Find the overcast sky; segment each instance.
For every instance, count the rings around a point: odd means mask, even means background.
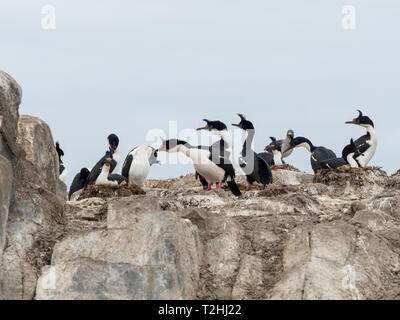
[[[140,144],[158,145],[153,141],[145,141],[150,129],[160,129],[168,133],[168,120],[177,120],[178,130],[203,126],[202,118],[224,121],[231,130],[231,123],[239,121],[236,113],[243,113],[256,127],[255,150],[262,151],[270,136],[283,137],[289,127],[298,135],[307,137],[315,144],[331,148],[339,155],[351,137],[357,138],[366,132],[363,128],[343,124],[356,116],[356,108],[360,108],[373,120],[380,139],[377,151],[370,164],[381,166],[390,174],[399,168],[400,68],[400,44],[398,40],[400,8],[398,0],[349,0],[343,1],[299,0],[134,0],[130,1],[72,0],[64,1],[2,0],[0,6],[0,68],[13,76],[22,87],[23,95],[20,113],[40,117],[50,125],[54,139],[59,141],[65,153],[64,162],[69,171],[69,183],[81,167],[92,167],[105,151],[107,134],[114,132],[119,136],[123,162],[128,151]],[[162,165],[151,168],[150,178],[169,178],[193,172],[192,165]],[[287,162],[305,171],[311,172],[309,153],[304,149],[296,149]],[[42,26],[43,5],[52,5],[56,10],[56,29],[44,30]],[[352,5],[356,10],[356,29],[342,29],[343,5]]]

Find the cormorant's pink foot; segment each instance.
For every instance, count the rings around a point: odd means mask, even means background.
[[[211,183],[209,183],[207,189],[207,191],[213,190],[212,189],[211,185],[212,187]]]
[[[246,191],[249,191],[251,189],[252,185],[253,184],[249,183],[248,184],[246,188]]]
[[[220,183],[217,183],[216,188],[219,189],[222,187],[222,182],[218,182]]]

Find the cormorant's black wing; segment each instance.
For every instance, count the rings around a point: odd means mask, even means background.
[[[268,165],[274,165],[274,163],[273,154],[269,152],[260,152],[262,153],[258,153],[258,156],[264,160]]]
[[[85,184],[85,180],[81,178],[81,174],[80,172],[76,174],[70,187],[68,198],[70,200],[72,194],[79,190],[84,188]]]
[[[96,181],[101,172],[102,166],[102,164],[105,159],[105,157],[104,157],[100,159],[92,169],[88,177],[87,182],[88,185],[94,184]]]
[[[133,158],[132,154],[129,153],[125,160],[125,161],[122,168],[122,176],[129,180],[129,173]]]
[[[231,153],[229,152],[227,148],[228,146],[222,138],[214,143],[209,147],[210,155],[211,153],[210,160],[213,161],[215,163],[217,163],[221,157],[225,159],[229,159],[231,157]]]
[[[109,180],[116,181],[117,181],[119,185],[120,184],[123,182],[129,183],[128,182],[127,178],[119,174],[109,174],[108,177]]]
[[[320,169],[328,168],[321,162],[328,160],[332,160],[337,158],[336,154],[331,150],[324,147],[317,147],[311,154],[311,165],[315,174]]]
[[[337,158],[333,159],[330,159],[321,161],[321,168],[328,169],[333,169],[341,167],[347,165],[347,162],[342,158]]]
[[[230,153],[225,149],[226,145],[222,139],[213,144],[209,147],[210,155],[209,159],[218,166],[222,168],[225,172],[225,176],[224,179],[229,176],[233,178],[235,177],[235,171],[231,162],[229,159]]]
[[[320,162],[325,160],[336,159],[337,157],[335,153],[331,150],[324,147],[317,147],[312,154],[312,155],[315,160]]]
[[[370,145],[367,141],[371,140],[369,132],[367,134],[362,136],[355,141],[354,142],[355,146],[358,148],[361,153],[364,153],[370,146]]]
[[[254,166],[256,181],[264,185],[270,184],[273,182],[272,173],[270,167],[265,161],[264,159],[255,154],[254,157],[255,166]]]

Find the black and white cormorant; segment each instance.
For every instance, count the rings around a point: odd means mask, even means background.
[[[110,134],[107,139],[108,139],[109,145],[109,149],[111,153],[112,157],[112,161],[113,159],[116,163],[116,164],[115,168],[110,172],[112,173],[116,173],[118,172],[121,160],[121,158],[119,148],[119,139],[117,135],[115,134]]]
[[[222,138],[208,147],[199,147],[203,149],[207,149],[211,152],[212,161],[217,164],[220,162],[225,162],[232,165],[233,142],[230,134],[227,129],[226,125],[222,122],[217,120],[215,121],[211,121],[207,119],[202,120],[206,122],[206,126],[197,129],[198,131],[203,130],[207,130],[211,133],[217,135]],[[199,175],[201,181],[204,189],[205,189],[205,183],[207,183],[207,190],[211,190],[211,184],[208,184],[205,178]],[[222,182],[226,182],[227,174],[224,178],[220,183],[217,184],[216,188],[221,188]],[[198,174],[196,171],[196,178]]]
[[[87,184],[87,179],[90,173],[90,171],[86,168],[82,168],[79,173],[76,174],[70,187],[68,198],[70,200],[72,195],[76,192],[80,190],[85,188]]]
[[[357,168],[360,166],[359,165],[356,159],[358,157],[362,154],[358,148],[356,146],[353,140],[354,139],[350,139],[350,144],[346,145],[342,151],[342,157],[340,158],[330,159],[322,161],[321,162],[322,165],[326,166],[326,168],[333,169],[348,165],[353,168]]]
[[[234,179],[235,177],[235,171],[228,159],[219,158],[218,162],[213,162],[214,157],[211,153],[209,149],[204,149],[201,147],[192,146],[186,141],[175,139],[170,139],[168,140],[163,140],[159,150],[171,153],[174,152],[181,152],[191,159],[193,162],[194,167],[197,172],[207,180],[208,184],[215,183],[220,184],[226,175],[226,177],[228,186],[232,193],[237,196],[242,195]]]
[[[117,136],[114,134],[110,134],[108,137],[109,146],[109,150],[107,150],[105,154],[95,165],[91,170],[88,179],[88,185],[97,183],[96,182],[96,180],[100,174],[104,163],[106,158],[112,158],[111,167],[110,166],[111,173],[116,173],[118,170],[120,159],[120,155],[118,149],[119,144],[119,140]]]
[[[56,150],[58,155],[59,163],[59,178],[62,182],[66,183],[67,175],[67,170],[61,158],[64,154],[63,150],[60,147],[59,142],[56,142]]]
[[[289,147],[290,148],[305,147],[311,154],[310,159],[312,168],[315,174],[318,170],[328,168],[324,165],[323,161],[329,160],[337,158],[336,154],[331,150],[321,146],[319,147],[315,147],[310,140],[304,137],[296,137],[291,140]]]
[[[259,156],[264,159],[264,160],[269,166],[276,165],[283,165],[284,163],[282,160],[282,151],[281,146],[278,141],[274,137],[270,137],[271,141],[271,142],[268,146],[268,148],[269,152],[266,152],[258,153]]]
[[[198,146],[198,148],[209,150],[211,154],[215,154],[224,153],[225,147],[224,141],[225,140],[221,139],[214,143],[210,146]],[[211,190],[211,187],[205,178],[196,171],[195,174],[195,179],[200,181],[203,187],[203,190]],[[225,182],[225,180],[222,181]],[[219,186],[220,185],[216,186],[219,187]]]
[[[369,161],[371,160],[375,153],[377,147],[378,141],[378,137],[375,131],[373,122],[368,116],[364,116],[360,110],[357,110],[359,113],[358,117],[353,119],[352,121],[347,121],[346,124],[353,124],[358,125],[363,127],[367,129],[367,134],[361,137],[354,142],[356,146],[362,154],[356,157],[357,162],[359,163],[360,167],[364,167],[368,165]]]
[[[265,186],[272,183],[273,181],[271,169],[264,159],[251,149],[251,145],[254,138],[255,132],[254,126],[250,121],[246,120],[245,116],[241,114],[238,114],[241,120],[238,124],[233,124],[231,125],[236,126],[245,131],[247,136],[242,149],[241,155],[239,158],[239,164],[242,169],[245,173],[248,184],[245,190],[250,190],[252,185],[255,181]]]
[[[293,151],[293,149],[290,149],[289,146],[290,142],[294,137],[294,131],[291,129],[290,128],[287,132],[286,137],[285,139],[281,139],[276,141],[277,143],[281,148],[282,159],[288,157]],[[264,150],[268,152],[272,152],[272,148],[273,144],[272,141],[270,144],[266,146]]]
[[[117,185],[125,183],[128,183],[128,179],[127,179],[123,176],[119,174],[114,173],[110,173],[111,171],[111,164],[113,159],[107,157],[104,161],[101,172],[97,179],[95,184],[98,185]]]
[[[158,163],[157,158],[158,154],[156,149],[152,147],[148,146],[139,146],[135,148],[128,154],[122,167],[122,175],[129,180],[129,184],[134,184],[138,186],[143,186],[147,178],[150,168],[153,164]]]

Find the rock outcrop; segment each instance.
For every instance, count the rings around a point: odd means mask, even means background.
[[[130,197],[111,201],[108,205],[106,229],[87,232],[73,235],[66,238],[54,247],[52,259],[52,265],[45,270],[38,283],[36,299],[194,299],[196,295],[202,250],[199,239],[197,227],[188,220],[180,218],[171,212],[161,210],[158,204],[158,199],[149,197],[129,198]]]
[[[0,215],[0,299],[33,299],[35,293],[37,276],[41,273],[41,267],[49,263],[54,242],[63,230],[63,208],[66,202],[56,195],[58,180],[58,163],[52,136],[49,127],[41,120],[28,116],[19,117],[18,109],[21,99],[21,90],[17,83],[7,74],[0,72],[0,116],[2,120],[1,124],[0,155],[0,177],[2,185],[0,194],[1,202]]]
[[[364,170],[345,169],[320,173],[315,176],[290,170],[278,169],[274,171],[275,183],[265,188],[258,187],[237,199],[227,190],[203,191],[192,175],[163,181],[149,181],[145,189],[146,195],[137,195],[109,200],[96,198],[67,202],[68,237],[58,242],[54,248],[51,266],[46,268],[38,283],[37,299],[104,299],[157,299],[161,298],[218,299],[385,299],[398,298],[400,291],[399,272],[400,232],[399,191],[382,170],[368,168]],[[159,240],[168,241],[175,249],[170,259],[152,260],[155,251],[169,252]],[[165,273],[171,275],[170,291],[160,284],[166,281],[153,269],[155,265],[165,265]],[[134,282],[127,282],[125,275],[132,270]],[[342,182],[341,175],[352,178],[350,182]],[[246,187],[239,176],[239,186]],[[113,282],[106,282],[106,277],[111,277]],[[191,263],[183,264],[181,258]],[[151,269],[143,270],[144,265]]]
[[[400,299],[400,172],[390,175],[378,168],[326,170],[313,175],[301,172],[290,166],[272,167],[274,183],[265,188],[255,184],[252,190],[238,197],[223,189],[204,192],[192,174],[175,179],[148,181],[143,190],[131,187],[92,187],[77,196],[77,200],[65,202],[65,185],[60,184],[58,177],[58,163],[50,128],[42,120],[28,116],[19,116],[18,108],[21,98],[21,89],[9,75],[0,72],[0,237],[0,299]],[[246,185],[245,179],[239,176],[236,181],[242,190]]]

